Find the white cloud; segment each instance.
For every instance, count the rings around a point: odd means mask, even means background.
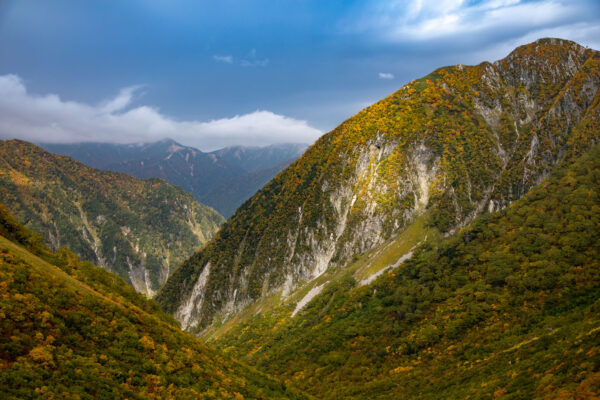
[[[268,65],[269,61],[269,59],[255,60],[245,60],[245,59],[240,61],[240,65],[243,67],[264,67]]]
[[[0,138],[16,138],[37,142],[83,142],[88,141],[124,143],[159,140],[168,137],[187,145],[195,146],[203,150],[210,150],[231,145],[266,145],[274,143],[291,142],[311,143],[322,134],[306,122],[267,111],[260,110],[247,114],[204,122],[200,121],[178,121],[160,113],[158,109],[145,105],[132,107],[132,101],[140,87],[125,88],[114,98],[96,105],[62,100],[58,95],[52,94],[40,96],[28,93],[22,80],[16,75],[0,75]]]
[[[262,59],[258,59],[256,54],[256,50],[252,49],[246,56],[246,57],[235,62],[235,63],[240,65],[242,67],[266,67],[269,63],[269,58]],[[233,64],[235,60],[232,55],[213,55],[213,59],[216,61],[228,64]]]
[[[577,23],[589,17],[590,5],[583,2],[576,2],[565,0],[535,0],[531,1],[511,0],[483,0],[479,2],[460,0],[422,0],[407,2],[399,0],[391,1],[378,0],[372,3],[368,10],[358,17],[360,22],[351,19],[342,24],[342,31],[357,33],[368,33],[387,41],[396,42],[418,42],[439,40],[465,39],[468,43],[502,35],[521,36],[534,31]]]
[[[246,57],[240,61],[240,65],[243,67],[263,67],[267,66],[269,62],[269,58],[262,59],[258,59],[256,53],[256,49],[252,49]]]
[[[137,85],[139,86],[134,86],[128,87],[121,89],[120,93],[114,98],[107,101],[102,104],[100,108],[101,112],[106,113],[110,113],[115,112],[121,110],[125,108],[132,102],[135,92],[143,86]]]
[[[232,64],[233,62],[233,57],[230,55],[223,56],[221,55],[213,55],[213,59],[219,62],[227,63],[228,64]]]
[[[384,79],[391,80],[395,78],[395,76],[391,73],[378,72],[380,73],[378,75],[380,79]]]

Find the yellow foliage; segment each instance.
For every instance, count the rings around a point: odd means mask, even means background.
[[[415,368],[412,366],[399,366],[389,372],[392,374],[396,374],[410,371]]]
[[[51,351],[52,348],[49,346],[39,346],[34,348],[29,352],[29,356],[35,361],[41,363],[49,363],[53,361],[53,357]]]
[[[154,350],[154,341],[148,336],[144,336],[139,340],[145,350]]]

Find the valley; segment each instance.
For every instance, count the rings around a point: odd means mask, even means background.
[[[302,399],[306,398],[269,377],[231,359],[179,330],[175,321],[157,308],[156,304],[137,293],[119,277],[89,263],[80,261],[75,254],[65,249],[52,253],[41,242],[41,238],[21,227],[0,204],[0,308],[2,315],[0,322],[0,389],[4,399],[43,398],[130,398],[225,399],[229,398]]]
[[[171,139],[130,144],[87,142],[33,144],[17,138],[0,142],[0,392],[10,399],[40,398],[225,399],[598,399],[600,390],[600,52],[566,39],[544,38],[519,46],[498,61],[440,67],[357,112],[308,147],[300,144],[241,145],[205,152]],[[244,64],[232,56],[213,56],[212,60],[228,68],[267,68],[269,60],[258,60],[254,50]],[[180,123],[168,120],[165,125],[187,128],[197,122]],[[130,117],[125,106],[110,118]],[[379,79],[394,79],[393,74],[379,73]],[[298,120],[278,118],[296,127]]]

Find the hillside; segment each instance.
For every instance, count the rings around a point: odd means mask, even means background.
[[[41,242],[40,237],[19,225],[0,203],[0,371],[0,391],[3,399],[43,398],[48,399],[125,399],[300,399],[304,397],[280,383],[208,347],[195,338],[180,331],[172,317],[161,312],[155,303],[138,294],[120,278],[87,262],[81,262],[73,253],[63,248],[53,255]]]
[[[493,398],[524,399],[596,399],[600,396],[600,148],[596,148],[572,165],[565,165],[523,198],[501,211],[481,216],[454,236],[443,240],[428,240],[408,259],[370,284],[361,283],[354,272],[363,264],[378,263],[378,253],[353,262],[340,279],[326,285],[318,295],[299,310],[294,299],[269,313],[256,313],[240,324],[232,324],[226,334],[212,337],[216,346],[323,399],[395,399],[399,398],[442,399]],[[398,251],[390,264],[403,256]]]
[[[66,155],[95,168],[127,173],[139,178],[160,178],[193,194],[197,200],[214,208],[227,218],[246,200],[258,191],[261,187],[302,154],[307,146],[298,144],[284,144],[261,147],[234,146],[206,153],[192,147],[182,145],[169,138],[158,142],[135,144],[86,143],[62,144],[40,144],[43,148],[57,154]]]
[[[156,298],[162,307],[182,322],[184,328],[196,332],[229,319],[257,301],[280,294],[283,299],[326,273],[331,274],[352,260],[410,230],[417,221],[428,220],[411,241],[420,242],[432,231],[448,236],[467,225],[480,214],[505,208],[550,174],[559,161],[577,156],[599,140],[600,95],[600,54],[573,42],[557,39],[542,39],[516,49],[502,60],[471,66],[460,65],[441,68],[421,79],[413,81],[377,103],[361,111],[321,138],[296,161],[239,208],[207,246],[190,258],[172,274]]]
[[[120,275],[140,292],[151,295],[159,288],[173,269],[206,242],[217,230],[224,220],[220,215],[210,208],[198,203],[191,195],[158,179],[141,180],[125,174],[102,171],[88,167],[68,157],[51,154],[32,144],[16,140],[0,142],[0,200],[19,221],[42,235],[52,251],[66,245],[81,257]]]

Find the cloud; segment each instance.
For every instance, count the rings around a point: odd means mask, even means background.
[[[204,150],[211,150],[230,145],[264,145],[286,142],[311,143],[322,134],[306,122],[263,110],[258,110],[252,113],[208,121],[179,121],[164,115],[157,109],[146,105],[132,106],[133,100],[141,87],[135,86],[122,89],[118,95],[97,105],[62,100],[58,95],[50,94],[41,96],[28,93],[23,81],[16,75],[0,75],[0,137],[7,139],[16,138],[36,142],[46,142],[61,143],[90,141],[124,143],[160,140],[167,137],[172,138],[184,144],[194,146]]]
[[[246,57],[235,62],[242,67],[266,67],[269,63],[269,58],[262,59],[258,59],[256,55],[256,50],[252,49],[246,56]],[[224,56],[222,55],[213,55],[213,59],[216,61],[228,64],[233,64],[234,60],[233,56],[229,55]]]
[[[480,1],[454,0],[423,0],[407,2],[398,0],[392,1],[377,0],[369,3],[366,10],[343,21],[340,26],[342,31],[346,33],[363,34],[384,42],[409,44],[424,43],[442,43],[448,51],[461,46],[484,45],[489,42],[497,42],[503,38],[516,38],[533,35],[531,33],[577,24],[579,29],[589,31],[588,38],[593,32],[598,20],[597,15],[600,10],[598,3],[589,1],[553,0],[484,0]]]
[[[227,63],[228,64],[232,64],[233,62],[233,57],[230,55],[223,56],[221,55],[213,55],[213,59],[219,62]]]
[[[269,61],[269,59],[255,60],[245,60],[245,59],[240,61],[240,65],[243,67],[264,67],[268,65]]]
[[[380,73],[378,75],[380,79],[384,79],[391,80],[395,78],[395,76],[391,73],[378,72]]]
[[[267,66],[269,62],[269,58],[262,59],[258,59],[256,54],[256,50],[252,49],[246,57],[240,61],[240,65],[243,67],[263,67]]]
[[[122,88],[120,92],[116,97],[105,102],[100,106],[100,111],[104,113],[109,113],[116,112],[125,108],[132,102],[134,93],[144,86],[140,85]],[[18,77],[16,82],[19,82]]]

